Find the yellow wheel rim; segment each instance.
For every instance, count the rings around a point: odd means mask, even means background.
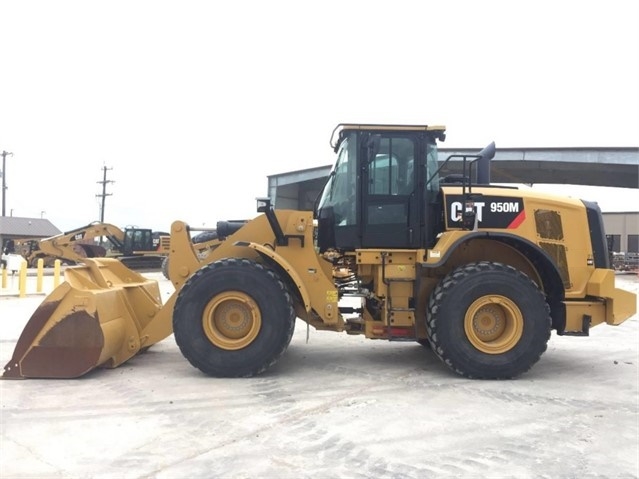
[[[260,311],[257,305],[250,296],[244,293],[235,291],[229,291],[217,295],[210,300],[205,309],[202,316],[203,329],[207,337],[215,346],[228,350],[237,350],[245,347],[252,343],[259,333],[262,322]]]
[[[498,295],[490,295],[481,297],[474,301],[468,309],[465,316],[464,325],[466,335],[473,346],[482,352],[489,354],[502,354],[512,349],[522,337],[524,324],[523,317],[517,305],[511,299]]]

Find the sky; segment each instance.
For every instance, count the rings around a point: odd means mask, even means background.
[[[639,146],[639,1],[405,1],[206,1],[0,1],[0,149],[14,154],[6,158],[6,215],[46,218],[65,231],[99,219],[104,167],[108,168],[104,220],[122,227],[132,225],[166,231],[175,219],[210,228],[219,220],[255,217],[255,198],[267,195],[267,176],[334,163],[328,137],[340,122],[427,124],[447,125],[447,140],[442,146],[454,148],[481,147],[495,140],[497,147]],[[605,211],[629,211],[629,202],[639,206],[638,189],[551,188],[598,202]]]

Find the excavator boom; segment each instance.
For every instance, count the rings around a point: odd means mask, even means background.
[[[81,244],[80,241],[88,240],[104,236],[121,244],[124,239],[124,234],[121,229],[111,224],[105,223],[91,223],[91,224],[51,237],[40,240],[39,245],[41,252],[47,255],[63,259],[71,260],[77,262],[82,262],[87,257],[92,258],[100,255],[100,253],[90,245]]]

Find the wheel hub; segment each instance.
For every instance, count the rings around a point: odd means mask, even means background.
[[[221,305],[215,313],[214,320],[218,329],[230,337],[241,337],[247,327],[251,321],[250,312],[240,303],[234,303],[229,301]]]
[[[237,350],[248,346],[257,336],[261,327],[261,315],[258,307],[251,297],[244,293],[235,291],[220,293],[209,301],[202,315],[202,326],[207,337],[214,345],[227,350]]]
[[[479,298],[472,303],[465,314],[464,326],[467,338],[474,347],[487,354],[502,354],[513,348],[522,337],[524,321],[521,312],[515,303],[507,297],[496,295],[488,295]]]
[[[473,328],[476,333],[481,336],[484,341],[494,340],[504,329],[506,321],[502,311],[497,307],[493,305],[488,305],[480,308],[474,316],[473,319]]]

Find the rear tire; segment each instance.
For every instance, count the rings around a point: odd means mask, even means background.
[[[449,273],[432,292],[428,306],[427,329],[434,351],[443,362],[457,373],[468,378],[503,379],[515,377],[530,369],[540,358],[547,346],[551,329],[550,310],[543,294],[531,279],[511,266],[489,262],[480,262],[462,266]]]
[[[173,317],[174,336],[183,355],[192,365],[208,375],[218,377],[249,377],[259,374],[274,364],[282,355],[290,343],[295,325],[295,315],[291,297],[277,274],[258,263],[245,259],[224,259],[202,267],[187,281],[177,297]]]

